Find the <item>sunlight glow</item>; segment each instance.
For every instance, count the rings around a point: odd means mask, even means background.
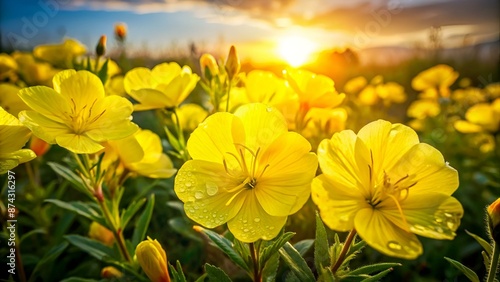
[[[308,39],[303,37],[296,36],[284,37],[286,38],[281,39],[277,47],[277,51],[280,56],[293,67],[297,67],[302,65],[312,58],[311,57],[312,53],[316,51],[317,47],[315,43]]]

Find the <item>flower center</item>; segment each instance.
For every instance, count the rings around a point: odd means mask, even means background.
[[[233,177],[238,178],[242,178],[242,185],[247,189],[252,189],[256,187],[258,178],[262,177],[267,168],[269,164],[266,165],[259,175],[257,175],[257,171],[258,159],[260,151],[260,146],[255,152],[246,146],[242,144],[234,144],[238,151],[238,155],[228,152],[226,152],[227,155],[235,159],[238,165],[238,172],[231,171],[228,167],[226,158],[222,160],[227,174]],[[250,156],[245,157],[245,152],[248,152]],[[240,187],[241,185],[237,186]]]
[[[71,122],[70,128],[73,130],[75,134],[81,134],[85,132],[88,126],[99,119],[106,111],[106,109],[92,118],[92,110],[97,100],[96,98],[87,110],[88,103],[81,108],[78,108],[74,100],[75,99],[71,99],[72,105],[73,106],[70,113],[67,114]]]

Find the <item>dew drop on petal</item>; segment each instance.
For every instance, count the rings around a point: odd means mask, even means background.
[[[254,222],[257,222],[255,223],[260,222],[260,218],[254,218]]]
[[[271,107],[267,107],[266,110],[268,112],[272,112],[273,110],[273,108]]]
[[[394,251],[398,251],[402,250],[402,245],[397,242],[393,241],[389,241],[387,244],[387,247],[392,250]]]
[[[218,192],[218,188],[217,184],[216,184],[212,182],[207,182],[206,185],[206,191],[209,196],[213,196],[214,195]]]
[[[200,191],[195,192],[195,195],[194,195],[196,199],[202,199],[204,194]]]
[[[192,184],[191,182],[187,182],[186,181],[185,186],[189,188],[190,186],[191,188]]]

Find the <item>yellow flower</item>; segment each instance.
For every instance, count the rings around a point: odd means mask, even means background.
[[[187,132],[191,132],[196,129],[199,124],[208,116],[208,112],[202,107],[197,104],[190,103],[188,104],[184,104],[177,109],[177,114],[179,118],[182,129]],[[172,114],[172,119],[175,120],[175,116],[176,115]]]
[[[334,133],[339,132],[345,129],[345,126],[348,115],[346,110],[342,108],[326,109],[314,108],[309,111],[307,118],[311,121],[307,125],[305,129],[303,130],[302,135],[311,142],[313,148],[316,148],[323,139],[331,137]]]
[[[104,148],[100,143],[104,141],[122,139],[134,133],[138,127],[131,122],[132,104],[124,98],[116,96],[105,96],[103,85],[97,76],[87,71],[64,70],[55,75],[53,81],[54,89],[43,86],[28,87],[20,90],[19,95],[24,102],[35,111],[23,111],[19,113],[20,121],[34,132],[36,136],[50,144],[56,144],[78,154],[86,154],[95,153]]]
[[[227,223],[229,229],[238,240],[245,242],[254,242],[260,239],[269,240],[275,237],[286,222],[287,216],[298,211],[308,199],[310,192],[310,184],[316,172],[317,160],[315,154],[309,152],[311,147],[305,138],[294,132],[288,132],[286,121],[279,111],[263,104],[254,103],[241,106],[234,114],[226,113],[216,113],[210,116],[192,133],[187,145],[188,150],[193,159],[183,164],[176,177],[174,189],[180,200],[184,202],[184,208],[189,218],[208,228],[212,228]]]
[[[62,43],[58,44],[54,44],[40,45],[35,47],[33,51],[33,55],[37,58],[48,62],[56,67],[61,68],[71,68],[73,65],[73,60],[77,57],[86,54],[86,47],[76,40],[72,39],[67,39]]]
[[[341,104],[345,97],[345,94],[339,94],[335,89],[333,80],[326,76],[317,74],[304,70],[287,70],[285,73],[285,77],[293,90],[298,94],[300,106],[307,109],[312,108],[332,108]]]
[[[134,134],[121,140],[109,141],[106,146],[105,153],[103,160],[103,166],[107,167],[114,161],[119,160],[122,167],[113,170],[118,176],[124,168],[130,171],[149,178],[168,178],[174,175],[176,171],[170,159],[163,151],[161,141],[158,135],[148,130],[139,130]]]
[[[383,99],[385,104],[388,105],[392,103],[401,103],[405,102],[407,97],[405,92],[404,87],[397,83],[393,82],[386,82],[388,83],[377,85],[376,87],[376,91],[378,96]]]
[[[0,81],[5,81],[14,82],[18,80],[17,74],[18,66],[16,61],[9,55],[5,53],[0,53]]]
[[[368,82],[366,78],[362,76],[358,76],[358,77],[353,78],[346,82],[345,86],[344,87],[344,91],[350,94],[355,94],[362,90],[367,84]]]
[[[427,117],[434,117],[438,115],[441,111],[440,105],[439,105],[438,101],[429,99],[419,99],[421,100],[416,100],[411,103],[407,111],[407,115],[410,117],[418,119],[423,119]]]
[[[479,88],[471,87],[467,87],[469,88],[453,90],[451,98],[453,98],[452,99],[463,104],[474,104],[482,102],[485,102],[487,98],[486,93],[485,91]]]
[[[95,58],[88,60],[85,58],[86,59],[82,59],[81,63],[82,65],[82,69],[88,69],[89,61],[90,63],[90,70],[100,70],[103,66],[106,61],[108,61],[107,68],[107,72],[108,78],[110,78],[121,73],[121,69],[115,61],[110,59],[105,58],[101,58],[98,62],[97,69],[96,66],[96,62]]]
[[[420,91],[424,91],[428,89],[437,89],[440,93],[442,97],[449,97],[450,93],[449,87],[455,82],[459,75],[453,68],[447,65],[441,64],[428,69],[423,71],[413,78],[412,82],[412,86],[415,90]]]
[[[463,133],[472,133],[486,131],[495,132],[499,130],[500,122],[500,98],[498,98],[490,104],[486,103],[480,103],[475,105],[468,109],[465,115],[466,121],[462,120],[455,121],[454,125],[457,130]]]
[[[101,277],[107,279],[115,279],[123,277],[123,273],[119,270],[116,268],[112,266],[105,266],[101,271]]]
[[[487,85],[484,89],[488,94],[489,97],[493,99],[500,98],[500,82],[496,83],[492,83]]]
[[[493,238],[496,243],[500,243],[500,198],[496,199],[492,204],[487,207],[487,211],[489,224],[490,234]]]
[[[21,100],[17,94],[20,88],[13,84],[9,83],[0,83],[0,106],[5,110],[14,116],[18,116],[18,113],[23,110],[29,109],[29,107]]]
[[[347,130],[337,133],[329,140],[323,140],[318,149],[318,158],[323,174],[315,178],[312,185],[312,199],[318,205],[321,216],[326,225],[335,230],[344,231],[355,229],[362,239],[375,249],[387,255],[408,259],[414,259],[422,253],[422,246],[416,235],[437,239],[453,239],[463,213],[463,208],[457,200],[450,196],[458,187],[458,173],[445,162],[441,153],[429,145],[419,142],[417,134],[410,128],[401,124],[392,124],[386,121],[380,120],[371,123],[362,128],[357,135],[353,131]]]
[[[167,265],[167,258],[166,253],[160,244],[156,239],[154,240],[148,237],[148,239],[138,244],[136,248],[136,252],[137,259],[143,270],[152,282],[169,282],[170,280]]]
[[[101,242],[106,245],[111,246],[113,245],[115,239],[113,234],[110,230],[96,222],[92,222],[90,226],[88,234],[89,238],[91,238],[100,242]]]
[[[219,67],[216,60],[211,54],[205,53],[200,58],[200,65],[202,76],[208,79],[209,80],[219,74]]]
[[[376,104],[379,100],[379,98],[376,92],[376,88],[372,85],[368,85],[360,92],[358,98],[360,103],[364,105],[371,106]]]
[[[35,153],[28,149],[22,149],[28,140],[31,134],[30,130],[24,126],[13,116],[0,107],[0,136],[3,136],[0,139],[0,174],[2,174],[22,163],[28,162],[36,157]]]
[[[199,79],[197,74],[192,73],[191,69],[187,66],[180,67],[176,62],[163,63],[156,66],[151,70],[141,67],[133,69],[125,74],[124,84],[126,92],[140,104],[134,105],[134,109],[138,111],[154,109],[171,108],[179,106],[187,97],[195,87]]]
[[[107,95],[115,95],[124,97],[126,94],[124,86],[124,77],[121,75],[116,75],[112,77],[111,77],[106,81],[104,86],[106,94]]]
[[[39,85],[52,86],[51,81],[53,77],[59,70],[53,68],[53,66],[46,62],[41,62],[34,59],[33,54],[18,52],[11,54],[16,61],[19,67],[19,74],[24,82],[29,85]]]

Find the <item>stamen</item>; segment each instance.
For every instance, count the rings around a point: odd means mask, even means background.
[[[396,185],[405,179],[407,179],[409,177],[408,173],[407,175],[403,177],[393,184]]]
[[[392,195],[391,194],[387,194],[395,203],[398,209],[399,213],[401,216],[401,218],[403,221],[407,230],[405,231],[408,231],[408,224],[405,217],[401,207],[398,200]]]
[[[263,170],[259,176],[260,179],[266,170],[270,165],[268,164],[267,163]]]
[[[256,176],[255,175],[256,166],[257,160],[258,155],[260,151],[260,147],[259,147],[256,152],[254,158],[252,165],[252,177]]]

